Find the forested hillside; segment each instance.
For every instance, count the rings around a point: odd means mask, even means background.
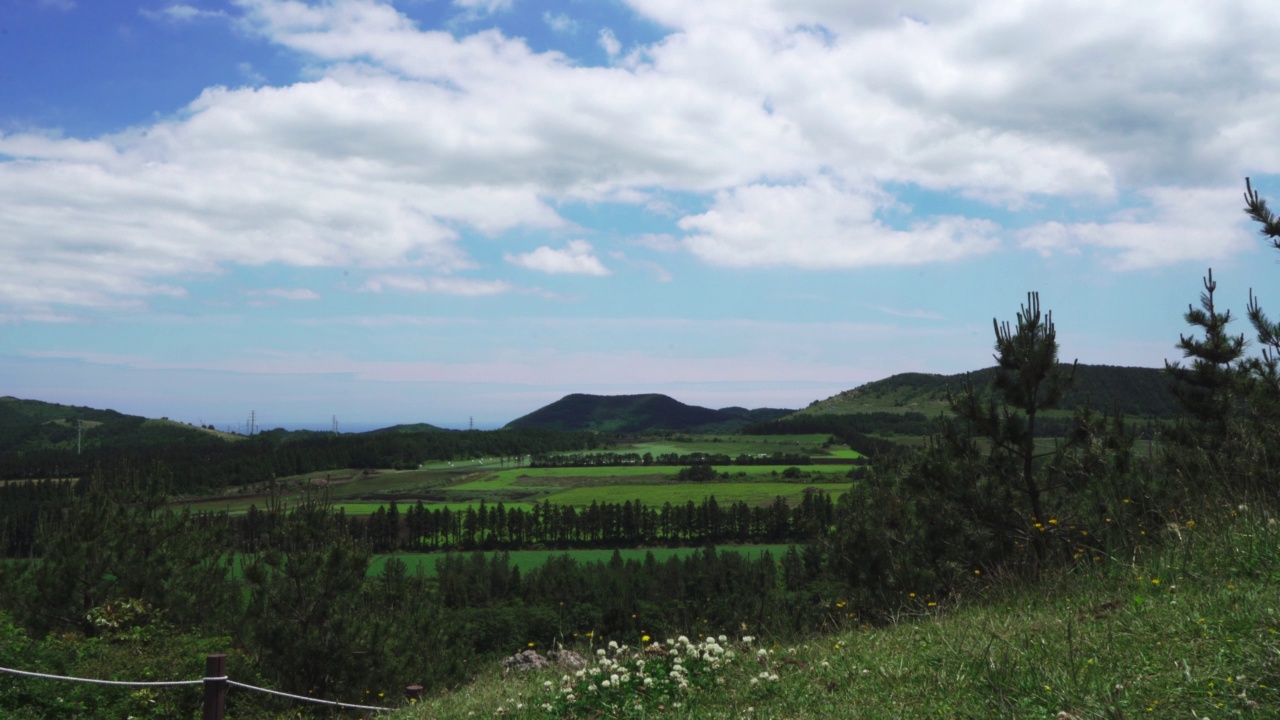
[[[970,382],[980,391],[988,391],[996,368],[986,369],[950,375],[903,373],[866,384],[812,404],[791,417],[819,415],[849,415],[867,413],[919,413],[931,418],[948,409],[948,392],[958,393]],[[1058,406],[1069,411],[1088,404],[1097,410],[1118,411],[1130,417],[1168,419],[1178,412],[1177,403],[1170,389],[1170,379],[1162,369],[1080,364],[1074,368],[1074,381]]]
[[[165,420],[156,420],[105,410],[8,397],[0,399],[0,454],[55,450],[76,452],[78,442],[83,449],[120,449],[168,445],[216,445],[234,437],[211,430]]]
[[[587,430],[601,433],[624,434],[661,431],[708,433],[734,432],[749,423],[766,421],[787,415],[792,411],[769,408],[750,410],[738,406],[717,410],[684,404],[666,395],[650,394],[607,396],[584,394],[572,394],[508,423],[507,428],[534,427],[567,431]]]

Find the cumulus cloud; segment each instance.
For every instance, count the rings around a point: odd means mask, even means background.
[[[1235,251],[1240,244],[1210,230],[1223,217],[1209,200],[1161,206],[1161,193],[1191,193],[1280,168],[1280,75],[1280,18],[1262,0],[1175,5],[1134,2],[915,3],[908,17],[892,4],[788,0],[753,2],[628,1],[634,12],[670,31],[661,40],[626,52],[611,32],[598,38],[615,59],[601,68],[490,30],[458,35],[419,27],[390,3],[367,0],[237,0],[240,27],[307,60],[306,79],[281,87],[209,88],[174,116],[102,138],[65,138],[43,130],[0,136],[0,304],[135,305],[157,295],[182,296],[182,282],[236,265],[415,267],[442,274],[475,266],[466,249],[470,236],[566,227],[556,207],[577,200],[641,204],[680,194],[708,200],[706,211],[684,212],[678,245],[713,265],[819,268],[945,261],[995,249],[997,234],[990,223],[963,217],[915,218],[891,228],[877,214],[892,201],[883,189],[904,184],[1019,209],[1049,197],[1102,205],[1144,191],[1155,208],[1149,216],[1032,229],[1020,237],[1025,246],[1048,252],[1089,247],[1116,254],[1120,267],[1146,267],[1160,260],[1152,239],[1162,230],[1191,227],[1200,239],[1162,254],[1173,261]],[[511,0],[457,0],[454,6],[475,14],[505,11]],[[198,4],[177,2],[158,11],[175,20],[204,17]]]
[[[562,33],[575,33],[579,26],[577,21],[565,14],[555,14],[545,10],[542,16],[544,23],[554,31]]]
[[[1140,191],[1148,206],[1123,210],[1104,222],[1065,223],[1057,222],[1041,223],[1020,232],[1021,246],[1049,255],[1055,252],[1079,253],[1085,246],[1108,250],[1109,262],[1115,270],[1135,270],[1187,261],[1211,262],[1248,249],[1255,244],[1241,213],[1238,188],[1189,188],[1157,187]]]
[[[789,266],[809,269],[842,268],[882,265],[910,265],[953,259],[993,251],[998,245],[994,223],[957,217],[942,217],[914,224],[907,230],[892,229],[875,217],[882,199],[873,194],[842,189],[830,180],[821,178],[802,185],[753,185],[719,193],[711,209],[705,213],[680,220],[679,226],[692,234],[684,241],[691,253],[713,264],[737,267],[766,266]]]
[[[556,249],[546,246],[542,246],[528,253],[512,254],[508,253],[504,257],[507,262],[528,269],[551,274],[580,274],[598,276],[610,275],[611,271],[607,268],[594,256],[592,244],[584,240],[570,240],[563,249]]]
[[[598,42],[607,55],[612,58],[617,56],[621,50],[621,44],[611,29],[604,28],[599,31]]]

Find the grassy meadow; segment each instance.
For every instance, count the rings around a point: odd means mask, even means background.
[[[546,718],[575,717],[788,718],[1054,718],[1061,720],[1144,718],[1274,718],[1280,713],[1280,526],[1275,518],[1245,508],[1166,529],[1158,540],[1130,557],[1113,557],[1051,571],[1039,579],[975,576],[969,585],[943,600],[904,597],[895,620],[885,626],[838,630],[806,642],[778,643],[767,637],[749,638],[751,628],[715,644],[727,652],[684,661],[685,687],[651,679],[672,671],[670,645],[687,647],[674,638],[635,638],[617,650],[602,644],[577,646],[584,654],[607,662],[604,674],[578,677],[558,670],[503,677],[496,665],[467,686],[432,697],[390,716],[394,720],[414,720],[483,717]],[[706,640],[690,629],[690,641],[706,656]]]

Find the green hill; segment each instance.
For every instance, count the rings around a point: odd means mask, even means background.
[[[393,434],[412,434],[430,432],[451,432],[442,428],[426,423],[415,423],[411,424],[404,424],[391,426],[370,431],[361,434],[370,435]]]
[[[125,414],[112,410],[105,410],[3,396],[0,400],[0,450],[17,453],[53,450],[76,451],[78,439],[82,449],[143,447],[172,444],[218,443],[236,437],[215,431],[164,419],[159,420]]]
[[[733,432],[749,423],[763,422],[790,414],[791,410],[771,409],[749,410],[737,407],[718,410],[684,404],[666,395],[652,394],[605,396],[582,394],[572,394],[509,423],[505,428],[538,428],[568,431],[585,430],[607,433],[637,433],[663,430],[699,433]]]
[[[982,389],[989,384],[994,367],[977,371],[951,375],[904,373],[866,384],[812,404],[791,417],[822,415],[848,415],[883,412],[894,413],[921,413],[930,418],[948,409],[947,400],[948,391],[959,392],[967,381]],[[1076,368],[1074,385],[1064,398],[1062,408],[1072,409],[1088,403],[1098,410],[1115,408],[1132,417],[1171,418],[1177,413],[1177,404],[1169,388],[1169,379],[1162,369],[1097,365],[1080,365]]]

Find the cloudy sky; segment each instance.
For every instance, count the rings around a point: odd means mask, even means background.
[[[501,424],[571,392],[662,392],[702,406],[795,407],[900,371],[955,373],[991,364],[992,318],[1011,319],[1032,289],[1055,315],[1064,360],[1153,367],[1173,358],[1184,312],[1212,266],[1222,305],[1242,314],[1251,287],[1280,314],[1280,260],[1241,213],[1245,176],[1274,201],[1280,196],[1280,20],[1273,3],[1021,0],[984,3],[823,0],[141,0],[6,0],[0,4],[0,393],[227,426],[255,411],[262,425],[355,427],[421,421],[448,426]]]

